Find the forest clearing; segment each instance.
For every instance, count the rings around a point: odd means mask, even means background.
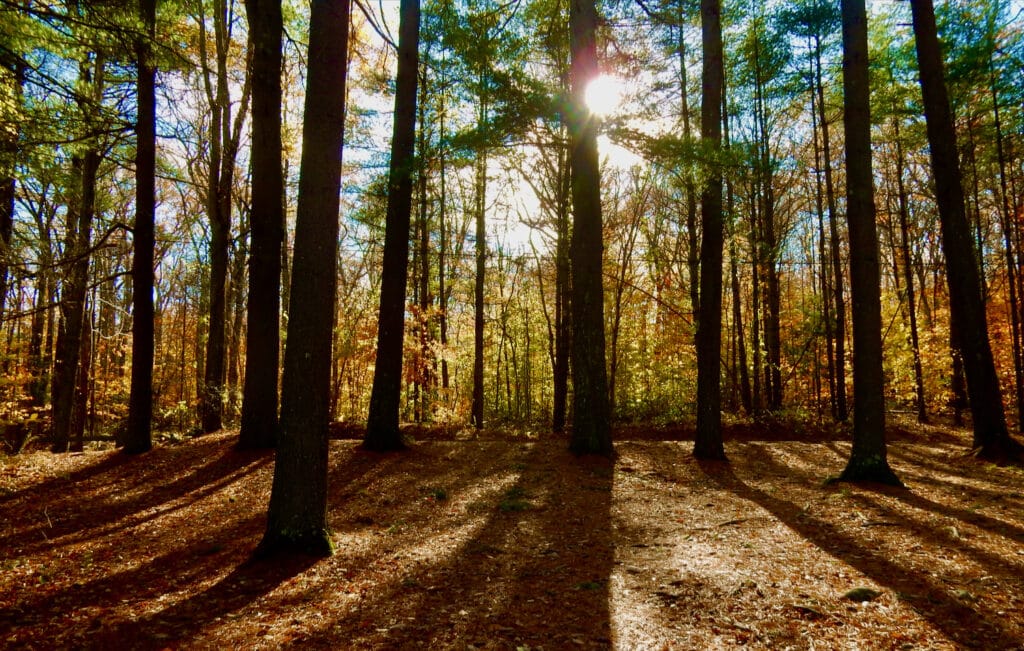
[[[249,561],[265,527],[274,453],[236,451],[236,431],[191,439],[138,456],[96,450],[57,456],[38,450],[0,459],[0,646],[12,648],[177,648],[693,649],[734,647],[793,649],[1024,649],[1024,473],[1017,467],[997,467],[969,456],[969,432],[944,426],[925,426],[897,420],[890,426],[889,460],[907,488],[822,483],[841,470],[849,453],[849,429],[780,422],[726,424],[728,463],[697,461],[691,454],[692,427],[627,427],[615,429],[617,459],[572,456],[563,439],[544,433],[406,430],[415,440],[405,452],[380,454],[361,451],[356,440],[334,438],[330,445],[328,520],[336,550],[332,557]]]

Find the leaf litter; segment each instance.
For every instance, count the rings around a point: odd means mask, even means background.
[[[248,560],[261,536],[272,477],[273,454],[235,452],[232,432],[195,439],[133,458],[106,450],[57,457],[41,451],[0,458],[0,646],[23,648],[203,648],[682,649],[719,648],[1024,649],[1024,475],[1019,469],[995,467],[964,456],[965,431],[901,424],[890,446],[890,462],[908,489],[821,483],[842,468],[850,447],[841,435],[775,425],[765,429],[747,425],[726,429],[728,464],[693,460],[686,428],[625,427],[616,431],[616,462],[570,456],[564,439],[494,433],[471,436],[415,429],[416,442],[403,454],[361,452],[353,439],[331,441],[329,520],[338,552],[328,559]]]

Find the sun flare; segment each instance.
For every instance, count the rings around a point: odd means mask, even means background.
[[[592,80],[587,87],[585,94],[585,102],[588,109],[591,113],[600,118],[607,118],[618,110],[623,98],[624,82],[620,79],[606,75],[600,75]]]

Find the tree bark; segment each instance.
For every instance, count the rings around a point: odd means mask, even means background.
[[[870,134],[869,71],[866,10],[864,0],[842,0],[844,118],[847,176],[847,215],[850,243],[851,294],[853,305],[854,396],[854,428],[851,454],[840,481],[870,481],[899,485],[899,480],[888,465],[885,435],[884,379],[882,352],[879,250],[876,229]]]
[[[570,8],[571,58],[570,69],[572,108],[570,112],[571,190],[574,213],[574,222],[570,250],[571,261],[573,416],[570,450],[578,455],[595,454],[611,457],[614,453],[611,434],[605,347],[602,260],[602,218],[600,198],[600,173],[597,146],[597,119],[586,110],[585,88],[598,74],[596,42],[597,13],[594,0],[572,0]]]
[[[836,421],[845,422],[848,418],[848,405],[846,387],[846,311],[844,281],[844,271],[842,263],[839,217],[836,205],[832,168],[830,130],[825,104],[822,74],[820,38],[816,37],[815,62],[819,119],[822,137],[822,155],[824,170],[826,204],[829,216],[829,239],[832,269],[834,318],[835,354],[835,402],[833,414]]]
[[[477,430],[482,429],[484,425],[484,386],[485,278],[487,249],[486,244],[485,216],[487,181],[487,157],[486,148],[477,153],[475,164],[476,171],[475,220],[475,272],[474,297],[474,335],[473,380],[471,410],[471,422]],[[483,98],[477,98],[482,103],[478,124],[483,125],[486,119],[486,110],[483,104]]]
[[[136,217],[133,231],[132,362],[128,423],[124,437],[124,451],[130,454],[143,453],[152,447],[151,427],[153,403],[154,325],[153,287],[154,283],[155,212],[156,99],[155,92],[156,69],[152,59],[151,43],[155,33],[156,0],[139,0],[139,9],[146,34],[138,38],[135,45],[138,71],[138,107],[136,129],[137,142],[136,157]]]
[[[928,420],[917,318],[917,305],[912,266],[909,230],[909,203],[903,175],[906,164],[899,131],[898,120],[894,118],[897,160],[895,173],[896,177],[899,209],[900,242],[901,256],[903,260],[903,274],[906,287],[908,314],[915,380],[915,398],[918,422],[927,424]]]
[[[215,85],[210,78],[205,42],[205,20],[200,16],[201,33],[200,42],[201,58],[207,71],[203,76],[211,115],[209,164],[206,204],[211,226],[209,316],[203,389],[200,393],[200,412],[202,432],[207,433],[219,430],[223,426],[227,344],[227,283],[230,254],[232,195],[237,154],[241,136],[241,129],[247,115],[251,91],[251,75],[247,72],[238,111],[232,121],[228,71],[229,41],[229,0],[215,0],[213,17],[216,59],[212,68],[216,75]]]
[[[278,389],[282,252],[285,228],[283,203],[284,183],[282,160],[281,82],[283,29],[281,0],[247,0],[246,7],[249,22],[252,59],[252,198],[247,317],[245,372],[238,448],[257,449],[275,447],[278,435]]]
[[[377,356],[366,432],[363,444],[367,449],[382,451],[401,449],[404,445],[399,428],[399,417],[402,371],[405,302],[406,296],[415,145],[420,8],[418,0],[401,0],[394,123],[392,138],[381,293],[378,326]]]
[[[966,214],[955,132],[945,81],[932,0],[911,0],[915,38],[926,121],[946,265],[952,317],[957,323],[956,330],[963,359],[974,432],[973,445],[980,456],[997,460],[1019,455],[1021,446],[1008,435],[1000,389],[988,336],[984,301]]]
[[[257,554],[285,553],[332,554],[333,546],[326,517],[329,407],[332,333],[336,300],[341,161],[344,131],[347,48],[349,25],[349,2],[345,0],[313,0],[311,9],[307,85],[296,226],[291,308],[283,372],[279,438],[266,531]]]
[[[90,259],[91,229],[95,211],[96,178],[101,158],[92,144],[88,151],[74,162],[77,173],[73,182],[78,184],[79,190],[68,216],[68,234],[64,259],[67,266],[60,303],[61,319],[56,345],[53,377],[52,402],[53,452],[65,452],[69,450],[78,366],[80,362]],[[101,76],[100,66],[97,66],[96,75]]]
[[[701,0],[703,54],[701,128],[701,137],[712,160],[707,162],[706,179],[701,195],[701,207],[703,222],[703,236],[700,255],[700,299],[702,308],[699,313],[696,337],[697,367],[697,422],[693,455],[702,459],[725,459],[721,423],[721,387],[722,267],[724,230],[722,204],[723,183],[721,165],[719,159],[722,136],[722,97],[724,78],[720,0]]]

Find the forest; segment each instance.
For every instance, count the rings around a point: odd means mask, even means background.
[[[0,509],[7,522],[0,531],[0,644],[84,647],[256,646],[546,648],[840,647],[1016,648],[1024,638],[1024,504],[1020,476],[1024,400],[1024,8],[1018,0],[757,2],[744,0],[0,0]]]

